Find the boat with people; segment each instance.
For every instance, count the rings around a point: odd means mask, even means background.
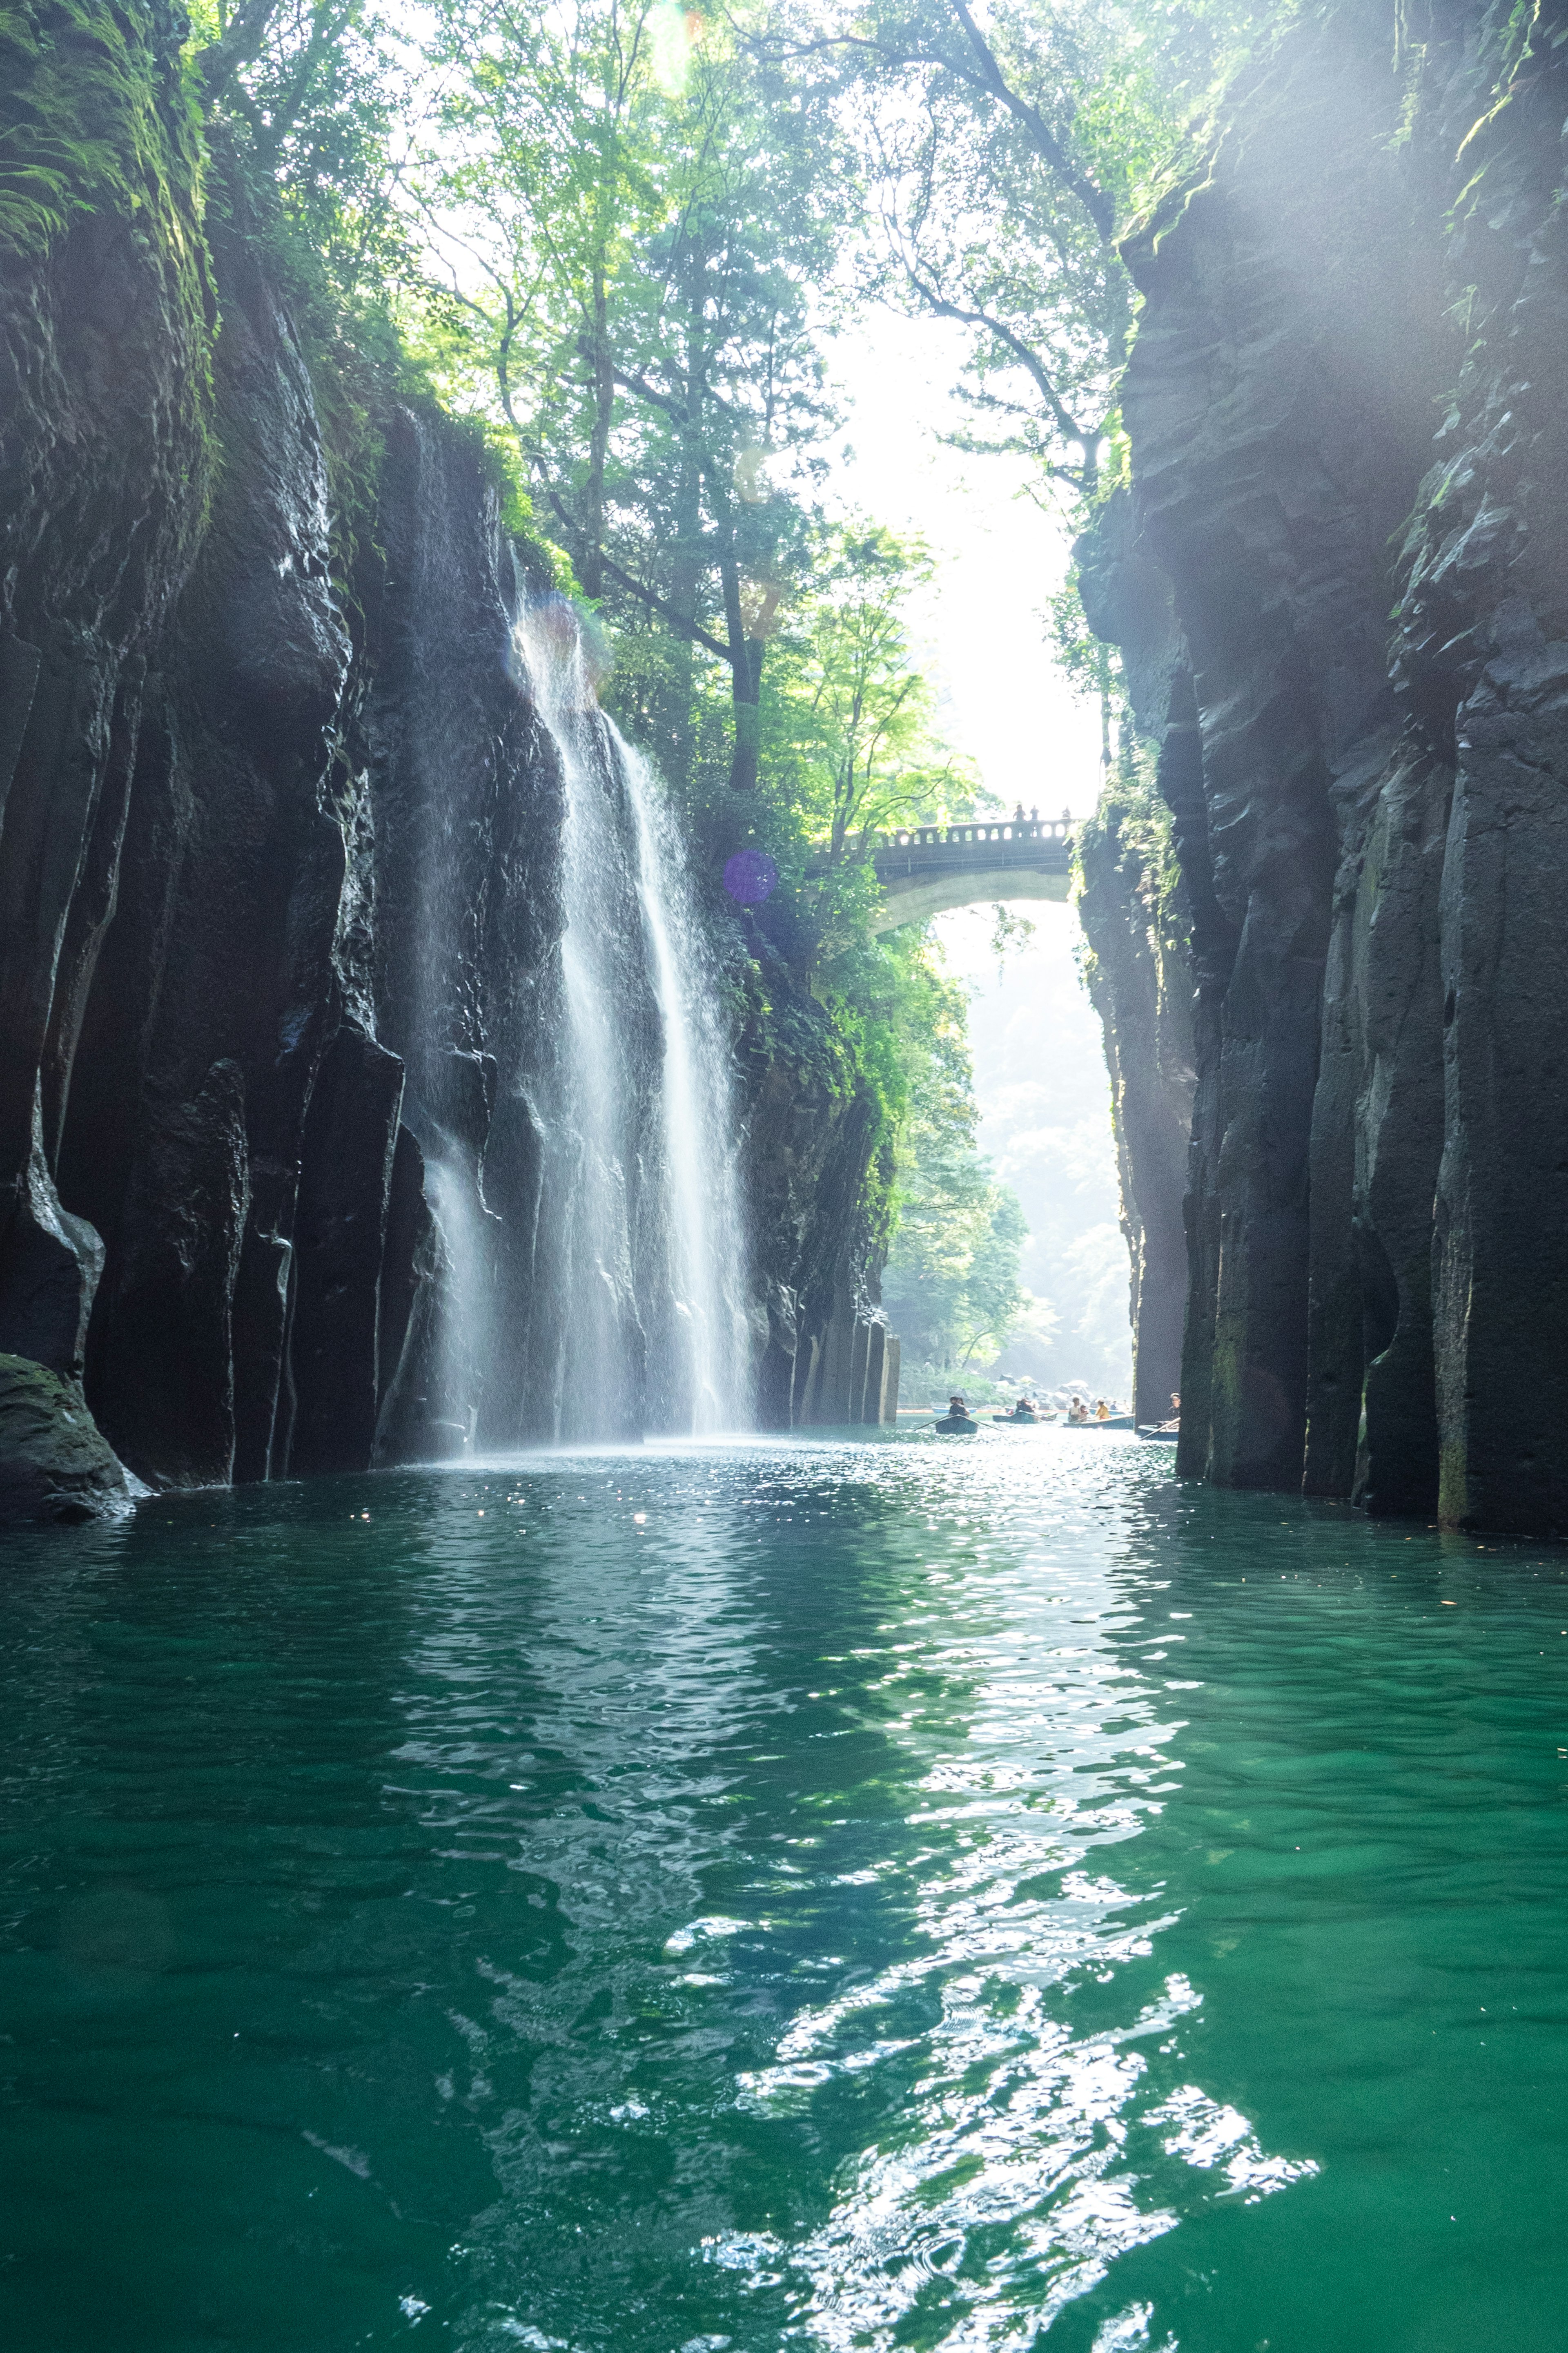
[[[994,1427],[1033,1427],[1055,1420],[1057,1417],[1053,1410],[1037,1406],[1031,1398],[1025,1397],[1016,1399],[1012,1407],[994,1413],[991,1419]]]
[[[1112,1400],[1102,1398],[1096,1399],[1092,1408],[1086,1398],[1075,1394],[1063,1419],[1063,1427],[1083,1430],[1133,1430],[1136,1426],[1133,1414],[1121,1410]]]
[[[978,1435],[980,1425],[969,1412],[965,1400],[960,1393],[953,1393],[950,1398],[947,1412],[937,1419],[933,1426],[938,1434],[952,1435]]]
[[[1180,1435],[1180,1392],[1173,1392],[1171,1396],[1172,1416],[1159,1424],[1138,1425],[1137,1434],[1141,1439],[1154,1442],[1175,1443]]]

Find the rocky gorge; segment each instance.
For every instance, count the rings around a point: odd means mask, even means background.
[[[789,954],[788,920],[731,905],[595,701],[580,624],[477,435],[352,341],[309,327],[219,134],[199,121],[178,10],[36,0],[0,36],[15,122],[0,167],[0,1482],[7,1511],[78,1515],[153,1486],[262,1480],[547,1440],[713,1427],[721,1395],[768,1429],[890,1418],[899,1351],[877,1302],[892,1166],[886,1106]],[[1557,944],[1568,776],[1568,310],[1562,194],[1568,18],[1465,0],[1327,1],[1272,18],[1183,167],[1120,247],[1142,303],[1122,383],[1115,470],[1076,555],[1084,613],[1121,659],[1129,741],[1080,849],[1089,985],[1104,1027],[1131,1264],[1138,1417],[1182,1392],[1181,1473],[1480,1528],[1568,1535],[1568,981]],[[723,1115],[676,1164],[678,1092]]]
[[[1568,972],[1560,945],[1568,845],[1568,263],[1563,188],[1568,21],[1562,12],[1420,0],[1396,10],[1337,5],[1301,12],[1224,96],[1204,152],[1121,247],[1143,302],[1121,396],[1131,466],[1079,554],[1085,607],[1101,637],[1119,645],[1180,886],[1181,941],[1162,938],[1110,831],[1087,849],[1085,919],[1110,982],[1145,1006],[1136,1035],[1118,1021],[1123,1156],[1144,1224],[1168,1234],[1178,1198],[1169,1149],[1171,1062],[1153,1016],[1161,959],[1184,963],[1193,1007],[1181,1472],[1227,1485],[1289,1489],[1462,1526],[1568,1535]]]
[[[201,151],[174,12],[59,4],[26,12],[3,57],[24,134],[0,190],[5,235],[0,448],[0,1508],[68,1518],[114,1505],[133,1481],[173,1487],[344,1470],[543,1438],[692,1427],[693,1399],[661,1371],[680,1354],[661,1075],[683,954],[723,1008],[734,1142],[731,1247],[712,1309],[764,1427],[890,1416],[898,1366],[875,1301],[887,1140],[864,1078],[763,927],[651,839],[648,797],[614,729],[589,708],[547,718],[537,656],[577,628],[538,547],[504,529],[497,476],[475,436],[353,350],[306,349],[237,181]],[[591,1136],[570,1054],[568,765],[586,761],[606,828],[595,877],[616,1010],[615,1133]],[[615,1230],[585,1235],[573,1219],[595,1153]],[[587,1409],[562,1408],[587,1298],[594,1329]],[[689,939],[653,903],[655,869],[699,911]],[[712,1048],[710,1010],[687,1008],[690,1053]]]

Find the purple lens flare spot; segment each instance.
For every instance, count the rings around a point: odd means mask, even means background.
[[[729,859],[723,870],[724,888],[740,905],[752,906],[765,901],[778,884],[778,871],[774,861],[764,852],[748,849],[737,852]]]

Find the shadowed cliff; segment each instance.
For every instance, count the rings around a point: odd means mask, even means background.
[[[49,1399],[89,1430],[81,1393],[119,1456],[145,1481],[180,1485],[342,1470],[552,1434],[538,1374],[567,1314],[542,1200],[551,1105],[561,1101],[562,767],[515,644],[519,599],[549,589],[542,555],[503,532],[494,475],[476,440],[360,354],[304,350],[237,185],[206,191],[173,22],[60,6],[33,12],[38,38],[6,50],[22,131],[44,139],[49,108],[80,100],[86,139],[54,213],[3,202],[0,499],[0,1356],[21,1365],[13,1422],[32,1431]],[[748,1302],[764,1419],[848,1419],[856,1345],[864,1413],[879,1262],[865,1196],[880,1137],[814,1005],[800,1000],[786,1054],[772,1050],[796,987],[781,967],[742,1040],[736,1083],[759,1270]],[[651,1158],[659,1013],[641,978],[626,991],[635,1166]],[[618,1303],[632,1412],[660,1427],[647,1361],[658,1315],[629,1278]],[[81,1443],[20,1483],[18,1508],[76,1514],[92,1502]],[[489,1379],[452,1286],[455,1229],[479,1233]],[[714,919],[713,956],[760,976],[738,924]],[[118,1504],[126,1483],[105,1457],[99,1499]]]
[[[1123,248],[1145,302],[1122,396],[1131,453],[1131,506],[1100,550],[1100,597],[1084,597],[1100,634],[1134,650],[1164,704],[1144,712],[1185,888],[1196,1046],[1180,1469],[1226,1484],[1292,1487],[1459,1524],[1568,1535],[1568,1370],[1559,1339],[1568,1293],[1568,976],[1556,938],[1568,857],[1568,594],[1565,258],[1560,132],[1568,105],[1568,55],[1544,21],[1511,29],[1500,11],[1435,3],[1411,11],[1328,8],[1297,23],[1228,94],[1205,168],[1173,191]]]

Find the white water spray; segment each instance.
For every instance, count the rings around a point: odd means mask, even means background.
[[[542,718],[560,753],[564,789],[561,965],[564,1034],[556,1082],[544,1222],[556,1255],[561,1298],[552,1388],[552,1434],[558,1438],[627,1435],[645,1425],[668,1432],[702,1434],[749,1423],[745,1248],[726,1044],[708,947],[694,915],[684,859],[658,781],[597,705],[577,621],[559,600],[525,609],[518,632]]]
[[[664,1038],[662,1103],[668,1208],[669,1272],[673,1299],[685,1319],[692,1431],[700,1434],[748,1425],[747,1332],[742,1303],[744,1239],[734,1140],[734,1108],[724,1042],[703,941],[691,919],[691,900],[682,846],[642,756],[621,744],[637,829],[642,900]]]

